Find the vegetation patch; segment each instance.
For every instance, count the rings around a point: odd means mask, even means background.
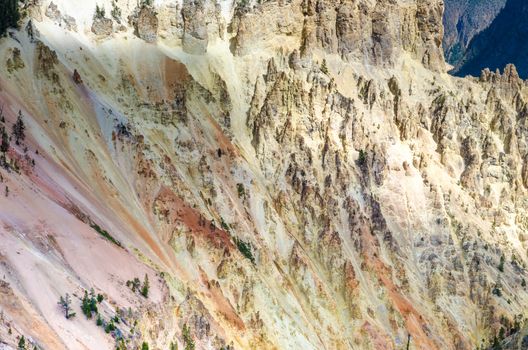
[[[95,223],[91,223],[90,226],[98,233],[109,241],[122,248],[123,247],[121,243],[113,237],[105,230]]]
[[[253,255],[252,250],[251,244],[240,239],[236,237],[234,237],[234,241],[238,249],[241,253],[243,255],[248,259],[254,264],[255,264],[255,260]]]
[[[140,281],[136,276],[133,280],[130,280],[126,281],[126,286],[130,288],[133,292],[139,291],[139,292],[143,297],[148,298],[150,287],[149,279],[147,274],[146,274],[142,285]]]
[[[195,343],[192,337],[190,327],[188,327],[186,323],[183,325],[182,334],[183,339],[185,346],[185,350],[194,350],[195,348]]]

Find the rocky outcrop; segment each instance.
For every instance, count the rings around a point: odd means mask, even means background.
[[[74,17],[68,15],[64,15],[62,18],[63,21],[67,30],[77,32],[77,26],[76,21]]]
[[[58,9],[58,6],[52,1],[47,8],[45,14],[48,18],[52,19],[55,23],[60,24],[61,20],[61,13]]]
[[[221,7],[213,2],[205,0],[184,0],[181,12],[183,23],[183,29],[182,46],[185,51],[192,54],[202,54],[206,52],[209,41],[213,39],[223,37],[226,28],[223,17],[221,14]]]
[[[444,71],[444,64],[441,43],[443,34],[442,27],[443,2],[436,0],[420,0],[413,6],[406,6],[393,2],[345,1],[337,6],[331,1],[297,1],[279,3],[279,5],[265,2],[256,6],[254,11],[249,11],[241,5],[237,8],[231,29],[237,34],[232,40],[232,50],[239,54],[246,54],[245,46],[257,41],[271,41],[272,37],[286,36],[299,38],[301,44],[298,48],[305,56],[317,48],[329,53],[336,53],[348,60],[366,59],[373,64],[382,65],[392,65],[400,50],[405,50],[411,53],[427,67],[435,70]],[[261,22],[275,23],[262,31]]]
[[[58,76],[55,70],[55,67],[59,62],[57,55],[57,53],[44,44],[38,40],[36,47],[37,70],[37,74],[40,74],[53,81],[58,81]]]
[[[95,17],[92,23],[91,30],[95,35],[96,35],[103,38],[106,37],[110,36],[113,32],[113,22],[111,19],[104,17]]]
[[[46,9],[45,15],[52,20],[57,24],[65,26],[67,30],[77,32],[77,26],[75,18],[66,14],[62,14],[57,5],[52,1]],[[36,12],[32,17],[40,21],[41,19],[38,13],[38,10],[33,10],[33,12]],[[38,5],[34,3],[33,7],[38,7]]]
[[[157,15],[155,11],[152,7],[148,6],[143,6],[139,11],[135,20],[134,25],[137,36],[149,43],[153,43],[157,40],[158,30],[158,20]]]
[[[182,15],[184,23],[184,30],[182,44],[183,47],[187,52],[195,54],[202,54],[206,51],[208,43],[208,34],[206,18],[210,17],[207,13],[207,1],[185,1],[182,10]]]

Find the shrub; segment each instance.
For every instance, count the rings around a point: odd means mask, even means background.
[[[141,7],[151,6],[152,4],[152,0],[142,0],[141,3]]]
[[[14,125],[13,126],[13,137],[14,135],[16,145],[19,145],[21,140],[23,141],[25,138],[25,126],[23,120],[21,111],[20,110],[16,121]]]
[[[68,293],[66,293],[64,297],[62,296],[61,295],[58,303],[61,307],[62,308],[66,318],[67,319],[73,318],[76,314],[77,313],[72,312],[71,303],[71,299]]]
[[[98,19],[102,19],[105,18],[106,13],[105,12],[104,6],[102,7],[98,7],[100,6],[96,4],[96,7],[94,16],[94,20]]]
[[[87,318],[91,319],[92,315],[92,313],[98,313],[97,302],[95,296],[95,294],[92,289],[90,296],[88,296],[88,292],[86,291],[85,290],[84,296],[82,300],[81,309]]]
[[[1,138],[0,147],[0,151],[2,154],[4,158],[4,162],[6,153],[9,151],[9,139],[8,135],[5,130],[5,128],[3,128],[0,130]]]
[[[149,290],[149,283],[148,276],[149,275],[145,274],[145,278],[141,289],[141,295],[146,298],[148,298]]]
[[[236,245],[238,249],[241,253],[243,255],[248,259],[254,264],[255,264],[255,260],[253,255],[252,250],[250,243],[248,243],[235,237],[234,240]]]
[[[194,350],[195,348],[195,344],[193,339],[192,338],[190,330],[186,323],[184,325],[183,324],[182,335],[185,347],[185,350]]]
[[[113,19],[117,21],[115,22],[121,23],[121,14],[122,16],[121,9],[116,5],[118,4],[114,1],[112,1],[112,7],[111,14]]]
[[[498,266],[498,270],[501,272],[504,272],[504,266],[505,258],[503,254],[500,259],[500,262]]]
[[[141,284],[139,278],[136,277],[132,280],[128,280],[126,283],[127,287],[132,288],[130,289],[134,292],[136,292],[136,290],[139,290]]]
[[[321,67],[321,70],[324,74],[328,75],[329,71],[327,65],[326,59],[323,59]]]
[[[241,183],[237,183],[237,187],[238,197],[240,198],[244,198],[245,196],[245,189],[243,184]]]
[[[359,152],[358,163],[361,167],[362,166],[366,164],[367,156],[365,151],[363,150],[360,150]]]
[[[499,285],[497,284],[493,287],[492,294],[496,295],[496,296],[500,297],[502,296],[502,292]]]
[[[103,229],[98,225],[94,223],[93,222],[90,226],[98,233],[109,241],[120,247],[122,247],[121,243],[118,241],[113,237],[105,230]]]
[[[105,332],[108,333],[115,331],[116,328],[112,319],[111,321],[110,319],[110,323],[109,321],[105,328]]]
[[[227,223],[225,222],[223,218],[221,218],[221,226],[224,231],[229,232],[229,227]]]
[[[18,349],[26,349],[26,347],[25,338],[23,334],[19,340],[18,345]]]

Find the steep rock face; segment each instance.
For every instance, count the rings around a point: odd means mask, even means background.
[[[94,19],[92,24],[91,31],[98,36],[102,37],[106,37],[111,35],[113,31],[113,23],[111,19],[103,17],[104,18],[96,18]]]
[[[181,13],[183,20],[183,33],[182,46],[184,50],[192,54],[202,54],[206,52],[209,41],[221,36],[225,30],[225,26],[221,15],[219,6],[210,1],[204,0],[192,1],[194,0],[184,0]]]
[[[483,30],[487,28],[504,6],[507,0],[445,0],[445,11],[443,20],[444,28],[443,47],[446,61],[456,67],[463,57],[468,46],[473,37]]]
[[[410,3],[387,1],[344,1],[337,6],[331,1],[316,1],[304,0],[280,3],[264,2],[249,10],[247,6],[238,6],[232,26],[232,30],[236,35],[232,40],[232,51],[238,54],[248,54],[248,49],[256,39],[264,44],[271,42],[279,37],[286,37],[287,42],[300,39],[302,54],[310,53],[316,48],[328,53],[336,53],[348,60],[363,60],[379,66],[392,65],[402,49],[408,51],[428,68],[441,71],[445,68],[441,50],[443,1],[422,0]],[[265,29],[256,30],[255,22],[262,23],[268,22],[274,24]]]
[[[155,42],[157,38],[158,28],[158,20],[155,11],[151,7],[145,6],[139,11],[136,26],[136,30],[139,37],[147,42],[151,43]]]
[[[198,349],[400,349],[408,344],[415,349],[469,349],[488,345],[495,335],[512,336],[526,306],[527,197],[527,90],[512,65],[503,74],[484,71],[480,79],[458,79],[442,73],[440,1],[349,1],[336,7],[325,1],[249,2],[232,8],[201,1],[184,1],[181,8],[161,4],[156,9],[160,34],[153,45],[135,36],[133,25],[101,43],[90,31],[92,15],[76,18],[78,33],[69,32],[47,20],[38,27],[41,38],[33,43],[24,31],[0,43],[0,62],[8,62],[17,47],[23,68],[12,70],[0,63],[1,103],[5,130],[12,130],[20,112],[26,126],[26,138],[9,144],[0,173],[0,304],[5,311],[0,318],[1,339],[14,348],[21,335],[45,349],[109,348],[122,345],[134,349],[146,342],[153,348],[185,347],[192,340]],[[119,320],[110,336],[80,312],[82,294],[92,288],[105,297],[98,308],[102,321]],[[56,302],[69,292],[76,318],[66,320]],[[135,1],[120,3],[123,18],[132,18],[137,8]],[[147,276],[151,284],[148,299],[137,290]],[[84,83],[75,82],[74,71]]]

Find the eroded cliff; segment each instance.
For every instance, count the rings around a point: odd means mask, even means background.
[[[1,171],[0,198],[1,340],[13,348],[22,336],[45,349],[102,349],[120,346],[135,350],[145,341],[154,349],[193,344],[200,349],[401,349],[410,340],[410,349],[471,349],[514,332],[525,318],[528,162],[526,86],[511,65],[503,74],[484,72],[480,79],[459,79],[446,74],[441,50],[443,2],[435,0],[266,1],[234,3],[184,0],[182,4],[162,1],[140,5],[133,1],[98,3],[107,11],[94,17],[95,3],[74,1],[37,2],[29,6],[23,28],[0,42],[0,98],[6,133],[10,133],[20,112],[26,127],[26,137],[17,145],[13,134]],[[116,329],[107,332],[80,312],[82,293],[92,288],[105,297],[98,310],[105,325],[117,316]],[[78,316],[67,320],[56,302],[68,292]],[[147,299],[135,289],[133,279],[149,276],[150,292]]]

